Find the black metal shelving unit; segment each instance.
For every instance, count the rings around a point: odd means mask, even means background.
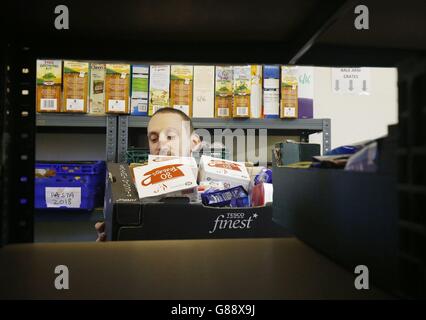
[[[119,7],[105,6],[102,0],[91,1],[90,11],[86,1],[74,1],[70,4],[70,30],[58,30],[54,28],[54,9],[57,3],[51,0],[42,3],[21,0],[2,4],[1,30],[6,33],[2,47],[4,54],[2,73],[5,93],[1,98],[4,150],[2,162],[4,194],[2,205],[3,243],[29,242],[33,241],[33,183],[31,179],[21,180],[23,176],[31,177],[33,171],[36,116],[33,103],[35,98],[35,58],[60,57],[67,59],[91,59],[205,63],[214,64],[226,63],[299,64],[322,66],[398,66],[409,57],[426,57],[426,21],[424,17],[426,2],[419,0],[395,1],[367,0],[362,3],[370,8],[371,26],[369,30],[355,30],[354,25],[354,7],[360,1],[290,1],[266,0],[261,3],[241,1],[187,1],[183,6],[180,2],[168,1],[153,3],[145,11],[147,2],[132,0]],[[424,211],[421,206],[425,198],[423,179],[424,164],[416,159],[422,158],[426,139],[419,123],[424,124],[425,106],[411,99],[412,93],[426,92],[424,87],[413,87],[415,83],[405,80],[425,76],[422,62],[417,63],[422,73],[409,72],[400,76],[400,103],[407,101],[410,111],[400,109],[400,131],[404,134],[411,129],[409,144],[402,143],[398,152],[398,187],[400,207],[400,232],[419,235],[424,233],[424,220],[419,221],[406,215],[409,210],[424,219]],[[401,294],[413,297],[424,297],[426,284],[425,256],[416,241],[408,239],[400,249]],[[120,117],[117,121],[117,139],[124,138],[120,128],[139,124],[132,118]],[[402,19],[411,23],[401,23],[394,29],[393,24]],[[257,20],[253,29],[253,12]],[[111,24],[111,15],[118,20]],[[181,14],[185,19],[174,19]]]

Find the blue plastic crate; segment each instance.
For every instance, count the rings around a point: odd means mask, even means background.
[[[86,161],[82,162],[36,162],[35,193],[35,208],[40,209],[92,210],[97,206],[102,206],[103,202],[105,183],[106,166],[104,161]]]

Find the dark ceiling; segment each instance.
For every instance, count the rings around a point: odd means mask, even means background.
[[[231,0],[130,0],[118,2],[96,0],[32,1],[17,0],[2,4],[6,22],[2,29],[7,37],[28,42],[37,47],[40,53],[77,57],[97,56],[101,58],[143,59],[162,61],[229,62],[287,63],[293,59],[296,63],[361,63],[360,57],[378,55],[393,55],[387,48],[402,54],[426,50],[426,0],[367,0],[363,1],[327,0],[265,0],[259,1]],[[360,3],[368,6],[370,17],[370,29],[359,31],[354,28],[354,6]],[[55,16],[54,9],[57,4],[64,4],[69,8],[70,30],[55,30],[54,25]],[[393,64],[395,59],[381,60],[376,57],[375,61]],[[341,14],[341,8],[346,8],[345,13]]]

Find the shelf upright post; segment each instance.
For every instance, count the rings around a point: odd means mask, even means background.
[[[106,158],[108,162],[116,162],[117,134],[117,116],[113,115],[107,115],[106,128]]]
[[[3,198],[0,209],[2,224],[0,234],[2,238],[0,244],[33,242],[34,228],[33,224],[34,202],[34,168],[35,154],[34,150],[35,122],[35,110],[34,106],[35,96],[35,76],[36,66],[35,59],[32,55],[32,50],[26,45],[19,43],[6,43],[5,48],[5,55],[2,59],[4,63],[2,72],[5,76],[1,88],[4,92],[1,103],[1,111],[3,115],[2,150],[3,149],[2,162]]]
[[[331,123],[330,119],[323,119],[323,130],[322,128],[323,136],[323,154],[331,150]]]
[[[117,157],[117,162],[125,162],[126,160],[126,154],[128,146],[128,116],[118,116],[118,131],[117,148],[118,152]]]

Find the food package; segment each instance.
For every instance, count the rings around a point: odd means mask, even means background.
[[[187,116],[192,117],[193,113],[192,102],[193,104],[193,66],[189,65],[171,65],[170,88],[170,106],[175,109],[177,109],[185,113]]]
[[[250,183],[250,177],[246,168],[244,164],[242,163],[226,160],[218,158],[213,158],[208,156],[202,155],[200,159],[199,168],[199,181],[210,180],[218,181],[222,181],[227,185],[224,185],[228,188],[239,186],[243,186],[247,191]]]
[[[214,118],[214,98],[215,76],[215,66],[194,66],[194,72],[193,95],[193,118]]]
[[[233,105],[233,118],[246,118],[250,117],[251,111],[250,105],[251,99],[251,65],[245,66],[233,66],[233,98],[234,96]]]
[[[294,67],[282,66],[281,83],[281,95],[280,114],[280,118],[298,118],[298,80],[296,72]]]
[[[274,65],[265,65],[263,69],[263,114],[265,118],[279,118],[279,98],[280,94],[279,90],[280,86],[280,66]]]
[[[91,63],[90,66],[90,78],[89,101],[89,114],[104,115],[105,113],[105,84],[106,68],[105,64],[101,64]]]
[[[227,189],[208,192],[204,192],[201,196],[202,202],[205,206],[222,207],[249,207],[250,205],[249,197],[245,189],[241,186],[238,186]]]
[[[200,202],[202,201],[201,195],[205,192],[210,192],[215,191],[222,190],[226,189],[225,186],[224,182],[220,181],[215,181],[209,180],[211,181],[200,181],[197,190],[197,201]]]
[[[106,92],[105,94],[106,112],[110,113],[129,114],[129,104],[130,82],[130,65],[126,64],[106,64]]]
[[[233,70],[232,66],[216,66],[216,70],[215,85],[216,86],[215,93],[215,118],[232,118],[233,104]]]
[[[272,203],[273,201],[273,187],[272,183],[267,183],[263,182],[258,184],[254,185],[251,191],[251,204],[253,207],[262,206],[266,205],[268,203]]]
[[[88,90],[89,68],[89,62],[68,61],[64,61],[63,86],[64,112],[77,113],[86,113],[88,104]]]
[[[272,170],[267,168],[262,168],[259,173],[255,176],[254,180],[254,184],[256,185],[263,182],[268,183],[272,183]]]
[[[149,65],[132,65],[132,71],[131,94],[131,114],[139,116],[148,116],[148,87],[149,69]]]
[[[195,158],[191,157],[185,157],[171,156],[157,155],[153,155],[149,154],[148,157],[148,164],[159,163],[166,161],[174,160],[178,160],[182,162],[184,164],[190,167],[192,169],[195,179],[198,175],[198,167]]]
[[[149,104],[148,115],[151,116],[158,110],[165,107],[169,107],[170,103],[170,65],[150,65],[149,84]]]
[[[262,118],[262,65],[251,65],[251,93],[250,100],[251,118]]]
[[[61,96],[62,74],[62,60],[37,60],[37,68],[36,72],[37,76],[36,87],[36,108],[37,112],[60,112]]]
[[[196,197],[197,186],[196,179],[193,174],[192,168],[177,159],[158,163],[154,163],[134,168],[135,183],[138,194],[142,202],[157,202],[166,197],[174,197],[185,196],[191,199]]]

